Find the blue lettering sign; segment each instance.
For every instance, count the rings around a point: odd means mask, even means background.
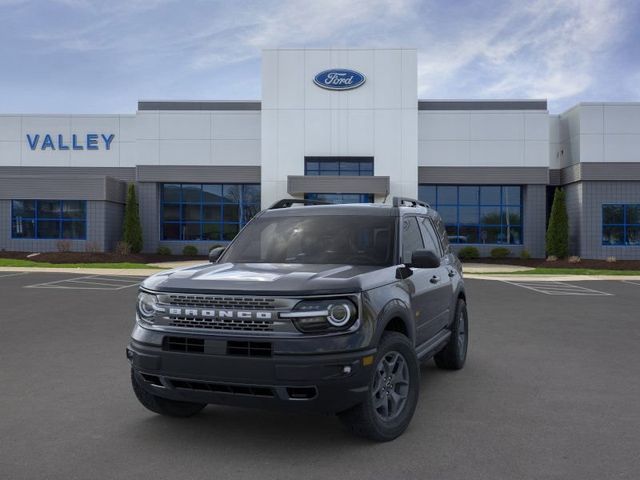
[[[37,147],[39,140],[40,136],[41,135],[37,134],[32,139],[30,134],[27,134],[27,140],[31,150],[35,150]]]
[[[82,150],[84,149],[83,145],[79,145],[77,142],[77,136],[78,135],[74,134],[72,136],[72,146],[73,150]]]
[[[41,147],[41,150],[45,150],[46,148],[50,148],[55,151],[55,149],[51,136],[47,133],[44,137]]]
[[[72,134],[70,139],[63,134],[29,134],[26,134],[27,144],[31,150],[64,150],[99,150],[103,148],[110,151],[112,143],[115,138],[115,134],[105,134],[89,133],[83,136],[75,134]]]
[[[314,83],[320,87],[331,90],[347,90],[357,88],[364,84],[366,79],[363,74],[353,70],[345,69],[330,69],[318,73],[314,78]]]
[[[106,150],[110,150],[110,147],[111,143],[115,137],[115,134],[110,134],[108,137],[103,134],[101,134],[101,136],[103,139],[105,143],[105,146]]]
[[[64,143],[63,136],[64,135],[60,134],[58,136],[58,149],[61,150],[69,150],[69,145],[65,145]]]
[[[98,146],[97,143],[98,139],[98,135],[96,134],[87,134],[87,150],[98,150]]]

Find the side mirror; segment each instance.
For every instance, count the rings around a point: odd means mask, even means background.
[[[216,263],[219,258],[225,250],[225,247],[217,247],[212,249],[209,253],[209,261],[212,263]]]
[[[440,266],[441,262],[440,257],[430,250],[420,249],[416,250],[412,253],[412,257],[411,264],[407,267],[420,268],[436,268]]]

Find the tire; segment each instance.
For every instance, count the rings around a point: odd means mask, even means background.
[[[133,390],[140,403],[149,410],[155,413],[167,416],[176,417],[190,417],[198,413],[205,408],[206,404],[201,403],[185,402],[166,399],[152,394],[148,392],[140,385],[133,369],[131,369],[131,378]]]
[[[433,357],[438,368],[448,370],[458,370],[462,369],[466,361],[468,345],[468,316],[466,304],[463,299],[458,299],[455,315],[451,331],[451,336],[448,342],[444,348]]]
[[[418,401],[420,374],[419,364],[412,344],[406,336],[395,332],[386,332],[382,337],[374,363],[366,400],[362,403],[338,415],[343,424],[356,435],[380,442],[385,442],[395,439],[405,431],[413,416]]]

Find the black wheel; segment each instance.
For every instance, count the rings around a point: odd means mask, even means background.
[[[418,401],[420,372],[418,361],[413,346],[407,337],[399,333],[393,332],[388,332],[383,335],[374,363],[375,366],[369,386],[367,398],[363,403],[347,411],[338,414],[339,418],[354,434],[381,442],[393,440],[404,432],[412,419]]]
[[[451,331],[451,336],[446,346],[440,352],[435,355],[434,359],[437,366],[442,369],[453,370],[458,370],[463,368],[466,360],[468,344],[468,315],[465,301],[462,299],[458,299],[454,320]]]
[[[155,413],[168,416],[177,417],[190,417],[200,412],[207,404],[197,403],[177,401],[163,398],[152,394],[143,389],[140,385],[133,369],[132,368],[131,375],[132,387],[137,398],[144,407]]]

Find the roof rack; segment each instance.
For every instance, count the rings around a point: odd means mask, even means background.
[[[393,203],[393,207],[407,206],[414,207],[421,206],[427,208],[431,208],[429,204],[425,202],[410,198],[404,197],[398,197],[394,196],[392,200]],[[410,205],[404,205],[408,203]]]
[[[282,199],[278,201],[273,204],[268,208],[269,210],[274,209],[288,208],[295,204],[310,205],[331,205],[332,203],[330,202],[318,200],[302,199],[288,198],[286,199]]]

